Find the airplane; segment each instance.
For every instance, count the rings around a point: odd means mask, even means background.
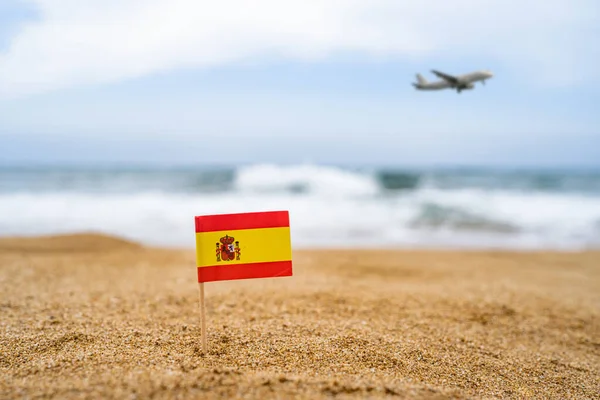
[[[433,90],[454,89],[460,94],[462,90],[467,90],[474,89],[475,83],[481,81],[484,86],[485,80],[493,77],[493,73],[488,70],[481,70],[462,75],[454,76],[435,70],[430,71],[443,80],[429,82],[420,74],[416,74],[417,82],[411,84],[418,90],[424,90],[429,91]]]

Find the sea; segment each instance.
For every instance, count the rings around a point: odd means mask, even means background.
[[[115,235],[149,245],[194,248],[194,216],[227,213],[276,210],[289,210],[293,248],[398,248],[550,250],[580,250],[600,248],[600,170],[536,170],[468,168],[373,168],[306,164],[290,165],[250,164],[235,166],[170,167],[0,167],[0,236],[23,236],[87,232]]]

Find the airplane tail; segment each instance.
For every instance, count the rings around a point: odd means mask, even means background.
[[[427,80],[420,74],[416,74],[416,76],[418,83],[422,85],[427,84]]]

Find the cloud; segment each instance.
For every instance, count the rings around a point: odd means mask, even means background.
[[[0,56],[0,97],[23,95],[82,85],[111,83],[176,69],[216,67],[232,63],[263,62],[279,58],[311,62],[346,54],[375,59],[390,58],[417,62],[429,58],[436,59],[438,66],[445,57],[484,60],[522,73],[525,81],[537,79],[544,84],[571,85],[599,77],[597,36],[590,36],[598,22],[598,0],[457,0],[450,2],[435,0],[406,1],[398,0],[223,0],[217,1],[181,0],[28,0],[37,10],[39,17],[23,24],[6,52]]]

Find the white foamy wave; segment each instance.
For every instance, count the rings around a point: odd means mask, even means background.
[[[600,246],[600,202],[597,197],[557,194],[542,194],[500,191],[423,189],[392,196],[339,196],[331,199],[329,192],[304,194],[254,192],[242,189],[238,192],[195,194],[155,192],[98,195],[78,193],[7,193],[0,195],[0,235],[30,235],[94,230],[122,236],[154,245],[194,247],[194,215],[289,209],[294,247],[332,246],[353,247],[388,246],[416,246],[490,248],[536,248],[571,249]]]
[[[516,224],[523,228],[533,228],[552,229],[552,227],[581,227],[589,224],[590,220],[600,220],[600,198],[567,194],[527,193],[500,191],[489,191],[478,189],[467,189],[447,191],[432,189],[424,189],[414,193],[418,203],[435,203],[445,206],[461,209],[480,215]]]
[[[348,171],[340,168],[311,165],[278,166],[266,165],[255,165],[241,168],[237,172],[235,180],[235,187],[242,192],[292,192],[307,193],[331,196],[375,195],[380,189],[375,176]]]

